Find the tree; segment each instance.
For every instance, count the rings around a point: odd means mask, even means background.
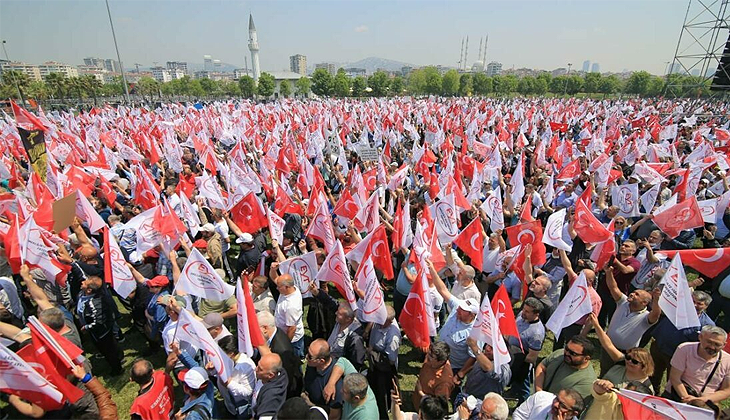
[[[240,96],[241,92],[238,83],[230,80],[220,80],[218,83],[218,88],[217,90],[230,97]]]
[[[388,90],[390,82],[388,76],[385,72],[381,71],[377,71],[368,78],[368,85],[372,90],[370,95],[378,97],[385,96]]]
[[[499,94],[506,94],[516,92],[519,82],[515,75],[510,75],[502,76],[498,75],[493,77],[494,91]]]
[[[420,69],[415,69],[409,74],[408,79],[407,86],[408,92],[414,95],[422,94],[425,92],[426,82],[426,74],[424,70]]]
[[[102,96],[118,96],[124,94],[123,82],[121,76],[117,76],[109,83],[107,83],[102,86]]]
[[[44,82],[40,81],[31,81],[26,90],[30,97],[38,101],[43,101],[47,99],[49,95],[48,88]],[[12,89],[10,90],[11,94],[13,90],[17,90],[14,87],[10,86]]]
[[[459,89],[459,75],[456,70],[452,69],[445,73],[442,79],[442,94],[445,96],[453,96],[457,94]]]
[[[335,76],[333,84],[334,94],[339,97],[346,97],[350,95],[350,81],[345,72],[344,69],[340,68]]]
[[[473,88],[474,93],[478,95],[487,95],[493,91],[492,81],[493,80],[483,73],[478,73],[473,76],[472,80]]]
[[[552,78],[550,84],[550,92],[557,94],[564,94],[567,84],[567,76],[562,75]]]
[[[651,76],[648,72],[644,71],[633,72],[627,81],[625,89],[627,93],[641,95],[645,95],[648,91],[649,85],[651,80]]]
[[[15,92],[13,92],[13,96],[17,98],[16,94],[20,96],[19,98],[24,103],[24,95],[23,93],[30,83],[30,79],[26,74],[16,70],[3,71],[3,81],[9,85],[14,87]]]
[[[291,86],[288,80],[282,80],[279,87],[279,91],[280,97],[282,97],[286,98],[290,96],[292,92]]]
[[[186,91],[189,96],[196,97],[200,97],[205,95],[205,91],[202,86],[199,80],[190,80],[187,75],[180,80],[185,80],[186,77],[189,82],[186,85]]]
[[[535,94],[539,95],[543,95],[548,92],[548,78],[538,76],[534,81],[532,92]]]
[[[199,80],[201,87],[207,96],[208,95],[212,95],[216,90],[217,86],[215,82],[211,79],[204,78]]]
[[[159,85],[157,81],[150,77],[145,76],[140,78],[137,85],[140,93],[143,97],[148,96],[148,100],[152,101],[152,96],[158,92]]]
[[[254,96],[256,87],[254,79],[248,75],[244,75],[239,79],[238,83],[241,93],[244,98],[251,98]]]
[[[424,93],[431,95],[437,95],[441,94],[442,90],[442,77],[438,70],[434,67],[427,67],[424,69],[425,79]]]
[[[272,96],[274,92],[275,88],[275,79],[270,73],[263,72],[260,76],[258,82],[257,90],[257,94],[264,98],[268,98]]]
[[[77,77],[72,77],[68,79],[68,83],[70,90],[76,93],[79,102],[81,102],[84,96],[84,92],[86,91],[86,85],[85,81],[81,78]]]
[[[571,95],[575,95],[583,89],[583,82],[584,82],[583,78],[577,75],[573,75],[568,77],[567,86],[567,94]]]
[[[602,77],[600,73],[586,73],[584,80],[584,92],[589,93],[595,93],[599,92],[600,85]]]
[[[363,76],[358,76],[353,79],[351,84],[352,92],[352,97],[360,97],[364,96],[365,90],[367,86],[367,82]]]
[[[312,84],[311,88],[312,92],[319,96],[329,96],[333,94],[334,88],[334,81],[332,76],[326,69],[322,68],[316,69],[311,78]]]
[[[65,75],[61,73],[49,73],[45,78],[45,82],[49,89],[51,94],[55,98],[64,100],[66,96],[67,81]]]
[[[660,96],[664,88],[665,83],[663,78],[655,76],[651,76],[650,80],[645,93],[644,92],[644,96]]]
[[[525,76],[519,80],[517,88],[518,92],[523,95],[527,95],[533,93],[534,91],[535,78],[531,76]]]
[[[84,83],[84,86],[86,89],[87,94],[93,98],[95,107],[97,104],[97,98],[100,92],[103,85],[101,81],[92,75],[88,74],[81,77]]]
[[[464,96],[471,96],[473,92],[473,82],[471,74],[461,74],[459,81],[459,95]]]
[[[601,78],[600,83],[598,87],[598,92],[605,95],[609,94],[613,94],[619,92],[621,87],[621,82],[619,78],[615,75],[611,75],[609,76]]]
[[[398,96],[402,94],[404,90],[405,86],[405,84],[404,79],[399,76],[395,76],[390,82],[390,90],[389,88],[390,95],[394,96]]]
[[[301,77],[296,81],[297,94],[301,95],[302,97],[306,97],[309,93],[311,89],[311,80],[307,77]]]

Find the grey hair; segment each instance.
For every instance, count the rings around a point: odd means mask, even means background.
[[[542,313],[544,309],[544,305],[541,301],[536,298],[532,297],[529,297],[525,300],[523,305],[525,305],[529,306],[539,313]]]
[[[351,373],[344,378],[343,384],[343,388],[346,387],[352,397],[358,397],[362,399],[367,395],[368,383],[366,377],[359,373]]]
[[[387,314],[386,322],[394,320],[396,315],[395,312],[394,308],[390,305],[385,305]]]
[[[701,333],[706,334],[714,335],[723,337],[724,340],[728,339],[727,338],[727,334],[729,334],[722,328],[718,326],[712,325],[706,325],[702,327]]]
[[[692,294],[692,297],[697,300],[709,306],[712,301],[712,297],[707,293],[703,291],[699,290],[695,290]]]
[[[344,309],[346,317],[351,320],[355,318],[355,314],[352,308],[349,303],[343,301],[339,304],[339,308]]]
[[[273,315],[269,312],[267,311],[262,311],[256,314],[258,318],[257,319],[260,326],[270,327],[274,327],[275,325],[275,319]]]
[[[507,420],[509,413],[509,408],[507,403],[502,396],[498,394],[493,392],[488,392],[484,397],[483,401],[489,400],[493,401],[495,405],[494,412],[490,413],[493,419],[498,420]]]

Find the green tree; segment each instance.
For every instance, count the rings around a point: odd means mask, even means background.
[[[573,75],[568,77],[567,88],[567,94],[574,95],[582,91],[584,82],[583,78],[577,75]]]
[[[492,79],[483,73],[478,73],[473,76],[473,91],[478,95],[486,95],[492,92],[493,88],[492,83]]]
[[[282,80],[279,87],[279,91],[280,97],[288,98],[292,93],[292,89],[290,84],[288,80]]]
[[[68,84],[72,92],[76,93],[78,101],[80,102],[83,100],[84,94],[87,89],[85,80],[79,77],[72,77],[68,79]]]
[[[333,84],[334,94],[339,97],[346,97],[350,95],[350,81],[345,72],[343,68],[340,68],[337,73],[334,79]]]
[[[536,80],[543,80],[546,86],[546,92],[550,89],[552,78],[551,74],[547,72],[541,72],[536,78]]]
[[[442,77],[437,68],[433,67],[427,67],[423,70],[425,75],[425,84],[424,88],[423,93],[431,95],[440,95],[442,91]]]
[[[644,71],[633,72],[627,81],[625,89],[626,93],[633,94],[642,95],[642,96],[646,95],[649,89],[649,85],[651,82],[651,76],[648,72]]]
[[[398,76],[395,76],[390,82],[390,87],[389,91],[390,95],[395,96],[400,96],[403,92],[405,88],[405,82],[402,77]]]
[[[257,94],[264,98],[268,98],[272,96],[274,92],[275,88],[275,80],[273,76],[269,73],[263,72],[260,76],[258,82],[257,90]]]
[[[101,81],[92,75],[88,74],[90,75],[85,75],[80,78],[83,80],[85,89],[86,89],[87,95],[92,97],[94,101],[94,105],[97,106],[97,98],[101,92],[102,86],[103,85]]]
[[[121,76],[117,76],[110,82],[103,85],[102,90],[102,96],[118,96],[124,94],[123,82]]]
[[[154,79],[150,77],[145,76],[140,78],[137,85],[138,89],[140,93],[143,97],[149,97],[146,99],[151,101],[153,96],[158,93],[159,83]]]
[[[408,92],[414,95],[422,94],[425,92],[426,80],[426,75],[423,69],[415,69],[408,75],[407,88]]]
[[[239,79],[238,83],[241,94],[244,98],[251,98],[254,96],[256,87],[254,79],[248,75],[244,75]]]
[[[473,79],[471,74],[461,74],[459,81],[459,96],[471,96],[473,92]]]
[[[65,99],[67,90],[67,80],[64,74],[60,73],[49,73],[45,78],[45,82],[47,85],[51,94],[54,98],[61,99],[61,100]]]
[[[367,82],[363,76],[358,76],[353,79],[351,84],[352,90],[352,97],[360,97],[364,96],[365,90],[367,86]]]
[[[4,83],[8,85],[13,87],[12,91],[12,96],[18,99],[22,102],[25,102],[24,93],[30,83],[30,79],[26,74],[16,70],[3,71],[3,79]],[[20,97],[16,96],[20,94]]]
[[[600,85],[602,77],[600,73],[586,73],[584,79],[584,92],[589,93],[599,93]]]
[[[319,96],[331,96],[334,90],[334,81],[332,76],[326,69],[322,68],[316,69],[311,78],[312,84],[311,88],[312,92]]]
[[[170,81],[172,82],[163,83],[160,87],[160,91],[162,95],[169,97],[173,96],[175,93],[175,81]]]
[[[188,96],[198,98],[204,96],[206,93],[201,84],[199,80],[191,80],[184,86]]]
[[[539,95],[543,95],[548,92],[549,82],[548,83],[548,78],[538,76],[534,81],[533,86],[532,92],[535,94]]]
[[[230,80],[219,80],[218,85],[217,91],[218,91],[227,96],[230,97],[240,96],[240,89],[238,83]]]
[[[207,96],[208,95],[213,95],[217,88],[217,86],[216,82],[211,79],[205,78],[199,80],[201,87]]]
[[[550,84],[550,89],[549,87],[550,92],[557,94],[563,94],[567,87],[567,82],[568,76],[563,75],[552,78]]]
[[[605,95],[609,94],[613,94],[619,92],[621,87],[621,82],[619,78],[615,75],[609,75],[611,76],[602,77],[598,88],[598,92]]]
[[[523,95],[527,95],[533,93],[534,91],[535,78],[531,76],[525,76],[519,80],[517,88],[518,92]]]
[[[381,97],[386,95],[389,87],[390,81],[387,74],[382,71],[377,71],[368,78],[368,85],[371,89],[371,96]]]
[[[517,92],[517,88],[519,82],[516,76],[512,75],[507,75],[505,76],[499,75],[493,77],[494,91],[499,94],[507,94]]]
[[[311,89],[311,80],[307,77],[302,77],[297,80],[296,84],[297,94],[303,97],[306,97],[309,93]]]
[[[646,91],[644,95],[647,96],[657,96],[661,95],[664,89],[665,83],[664,79],[660,77],[655,76],[651,76]]]
[[[32,98],[40,102],[46,100],[49,96],[48,88],[44,82],[40,81],[31,81],[26,90],[27,94]],[[13,88],[10,92],[15,89]]]
[[[452,69],[445,73],[442,79],[442,94],[445,96],[453,96],[457,94],[459,89],[459,75],[456,70]]]

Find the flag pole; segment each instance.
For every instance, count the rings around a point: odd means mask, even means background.
[[[118,46],[112,19],[108,0],[105,0],[106,6],[108,13],[111,30],[113,37],[115,47],[121,74],[125,95],[125,99],[127,104],[131,104],[128,87],[125,75],[124,70],[119,51]]]

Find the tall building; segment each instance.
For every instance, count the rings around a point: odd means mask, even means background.
[[[103,84],[106,83],[105,75],[109,73],[106,69],[91,65],[86,65],[82,66],[77,66],[77,70],[80,75],[91,75],[98,80]]]
[[[169,72],[166,68],[161,66],[151,68],[152,73],[152,77],[157,81],[161,83],[165,83],[173,80]]]
[[[256,30],[252,15],[250,13],[249,26],[249,42],[248,46],[251,54],[252,65],[253,69],[253,79],[257,85],[260,74],[259,55],[258,56],[259,47]]]
[[[86,66],[91,67],[104,68],[104,59],[93,57],[88,57],[83,59],[85,67]]]
[[[207,71],[212,71],[213,69],[213,61],[211,56],[209,55],[204,55],[204,70]]]
[[[501,74],[502,70],[502,63],[496,62],[497,61],[493,61],[487,64],[486,71],[488,76],[493,76]]]
[[[50,61],[42,64],[38,66],[40,72],[40,76],[43,78],[47,77],[50,73],[59,73],[63,75],[68,78],[74,77],[78,77],[78,72],[77,68],[69,65],[57,62]]]
[[[600,73],[600,64],[595,62],[593,64],[592,62],[591,71],[593,73]]]
[[[17,71],[22,73],[28,76],[31,81],[41,81],[42,77],[40,71],[39,66],[25,63],[21,62],[15,62],[3,60],[1,65],[0,65],[2,72],[11,71]]]
[[[307,61],[306,56],[299,54],[290,56],[290,71],[296,73],[306,76],[307,72]]]
[[[345,68],[344,70],[346,75],[351,78],[354,78],[360,76],[365,77],[367,72],[366,69],[362,68]]]
[[[590,68],[591,64],[590,60],[585,60],[583,63],[582,68],[582,70],[584,73],[588,73]]]
[[[188,67],[187,62],[169,61],[166,64],[168,70],[179,70],[183,72],[183,74],[188,74]]]
[[[332,75],[336,75],[337,69],[334,63],[320,63],[315,65],[315,69],[317,69],[322,68],[326,70]]]
[[[119,63],[119,62],[113,59],[105,59],[104,61],[104,65],[103,67],[108,71],[114,73],[121,73],[121,67]]]
[[[218,59],[214,59],[213,62],[213,67],[215,71],[219,71],[222,65],[221,60]]]

